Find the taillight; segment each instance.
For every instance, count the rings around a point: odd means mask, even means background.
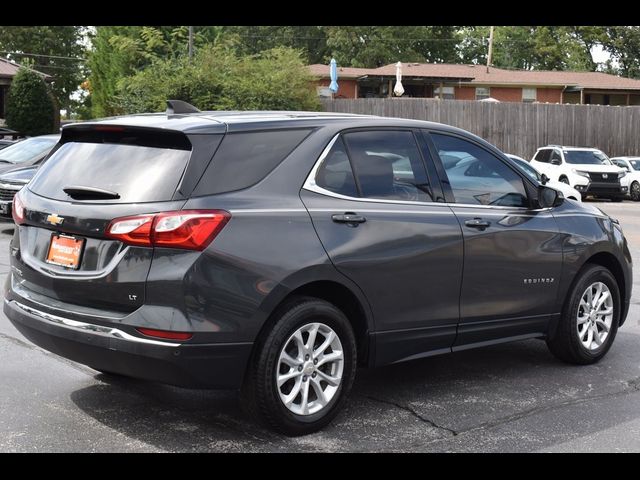
[[[117,239],[128,244],[145,246],[177,248],[195,250],[203,250],[215,237],[229,220],[231,216],[228,212],[219,210],[185,210],[118,218],[112,221],[107,228],[105,233],[107,237]]]
[[[187,341],[193,337],[192,333],[181,332],[177,332],[161,330],[152,329],[137,327],[136,330],[143,334],[147,336],[158,338],[167,339]]]
[[[16,193],[13,199],[12,204],[12,216],[15,223],[19,225],[23,223],[25,219],[24,214],[25,209],[19,193]]]
[[[143,215],[139,216],[124,217],[113,220],[107,228],[106,233],[107,237],[118,239],[127,244],[143,246],[152,246],[151,241],[151,231],[154,218],[154,215]]]

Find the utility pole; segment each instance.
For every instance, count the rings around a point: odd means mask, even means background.
[[[489,45],[488,50],[487,63],[486,72],[489,73],[489,67],[491,66],[492,62],[493,45],[494,31],[494,26],[491,26],[490,28]]]
[[[188,49],[189,63],[191,63],[193,55],[193,26],[189,26],[189,34]]]

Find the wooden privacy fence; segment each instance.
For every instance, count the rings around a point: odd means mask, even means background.
[[[320,99],[325,111],[376,115],[433,121],[456,126],[474,133],[495,145],[504,152],[518,155],[530,160],[537,148],[549,144],[567,145],[599,148],[610,156],[640,155],[640,107],[523,103],[508,103],[412,98],[368,98],[364,99]]]

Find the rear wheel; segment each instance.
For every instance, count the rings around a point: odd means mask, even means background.
[[[631,184],[630,189],[630,195],[632,200],[635,201],[640,201],[640,183],[637,181],[635,181]]]
[[[557,357],[565,362],[577,364],[592,364],[603,358],[610,348],[617,332],[620,310],[620,294],[616,280],[608,269],[599,265],[589,265],[581,273],[578,280],[569,293],[555,335],[547,340],[547,344],[551,352]]]
[[[310,297],[304,297],[291,302],[276,314],[276,322],[266,338],[258,343],[241,393],[243,404],[248,411],[268,426],[287,435],[301,435],[315,432],[331,422],[343,405],[354,381],[356,365],[356,347],[354,335],[348,320],[342,311],[326,301]]]

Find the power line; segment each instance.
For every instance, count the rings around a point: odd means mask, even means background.
[[[83,58],[63,56],[51,55],[39,54],[20,52],[0,51],[0,54],[7,55],[25,56],[42,57],[50,58],[65,59],[78,61],[83,62],[87,61],[87,59]]]

